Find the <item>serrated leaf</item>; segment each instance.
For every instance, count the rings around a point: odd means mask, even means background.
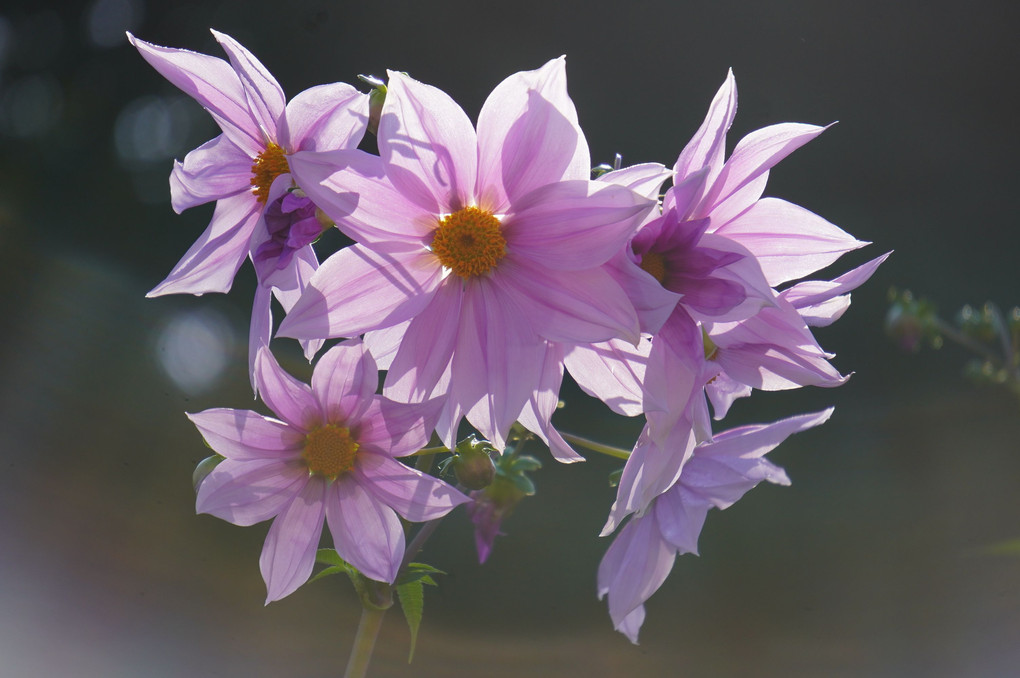
[[[315,562],[321,564],[333,566],[346,567],[348,565],[338,554],[334,549],[317,549]]]
[[[339,574],[349,574],[347,569],[342,566],[330,566],[316,574],[307,581],[310,583],[328,576]]]
[[[411,638],[408,663],[412,662],[415,649],[417,636],[423,612],[423,605],[424,597],[422,580],[416,580],[395,587],[396,593],[410,630]]]
[[[395,583],[395,587],[407,583],[422,580],[432,574],[438,574],[445,575],[445,572],[424,563],[410,563],[402,574],[398,578]],[[433,580],[432,585],[435,585]]]

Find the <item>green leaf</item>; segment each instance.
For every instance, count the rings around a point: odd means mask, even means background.
[[[431,579],[428,575],[435,574],[445,575],[445,572],[424,563],[410,563],[404,572],[399,576],[394,585],[398,586],[427,578]],[[434,581],[430,581],[431,585],[435,585]]]
[[[322,564],[334,566],[344,567],[348,565],[338,554],[334,549],[318,549],[316,556],[316,562]]]
[[[536,490],[534,483],[526,475],[516,475],[511,478],[513,483],[523,494],[530,496],[535,494]]]
[[[537,470],[541,468],[542,464],[538,459],[527,455],[522,455],[517,457],[511,462],[510,467],[511,471],[518,472],[524,472]]]
[[[415,649],[417,636],[423,612],[423,604],[424,600],[423,585],[422,580],[415,580],[395,587],[396,592],[410,630],[411,638],[408,663],[412,662]]]
[[[328,576],[339,574],[349,574],[348,570],[342,566],[330,566],[316,574],[307,581],[310,583]]]

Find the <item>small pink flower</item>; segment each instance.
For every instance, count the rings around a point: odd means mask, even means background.
[[[336,345],[318,361],[309,387],[282,370],[266,347],[259,350],[254,372],[262,399],[281,418],[277,420],[247,410],[215,409],[188,415],[212,449],[226,458],[206,477],[198,489],[197,512],[208,513],[242,527],[273,518],[259,564],[268,590],[267,603],[287,596],[309,578],[324,524],[328,525],[338,554],[370,579],[393,583],[404,553],[404,532],[397,515],[418,523],[440,517],[469,498],[443,482],[394,460],[415,452],[428,442],[438,409],[433,402],[415,405],[396,403],[375,394],[379,378],[375,363],[359,339]]]

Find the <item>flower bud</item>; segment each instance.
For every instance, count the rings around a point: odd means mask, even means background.
[[[457,479],[458,483],[471,490],[481,490],[491,485],[496,474],[496,470],[490,455],[491,446],[486,441],[478,441],[472,436],[458,443],[450,464]]]

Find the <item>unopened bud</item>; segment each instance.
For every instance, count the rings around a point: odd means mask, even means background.
[[[496,471],[490,453],[491,446],[486,441],[478,441],[473,436],[460,442],[455,449],[455,454],[450,463],[458,482],[465,487],[471,490],[481,490],[492,484]]]

